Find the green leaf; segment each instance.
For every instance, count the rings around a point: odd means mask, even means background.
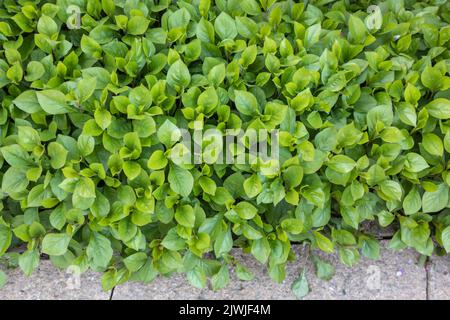
[[[313,97],[309,88],[306,89],[300,92],[291,100],[290,105],[296,112],[302,113],[306,109],[312,105],[314,101],[314,97]]]
[[[172,190],[183,197],[187,197],[191,193],[194,183],[194,179],[191,173],[187,170],[175,165],[170,167],[168,178],[169,183]]]
[[[67,104],[65,95],[61,92],[56,90],[45,90],[36,92],[37,99],[41,108],[47,113],[52,115],[63,114],[71,112],[74,112],[74,109],[69,107]]]
[[[436,135],[432,133],[427,133],[423,135],[422,144],[425,150],[432,155],[441,157],[442,156],[444,152],[444,148],[442,140]]]
[[[426,105],[425,107],[429,114],[434,117],[438,119],[444,119],[442,120],[449,119],[450,117],[450,102],[448,99],[442,98],[437,98]]]
[[[145,33],[148,28],[150,21],[146,18],[142,16],[133,16],[133,17],[129,19],[127,27],[127,32],[132,35],[141,35]]]
[[[6,74],[7,78],[11,80],[14,83],[18,83],[22,80],[23,76],[23,71],[22,67],[20,63],[15,63],[7,70]]]
[[[248,224],[244,224],[242,228],[243,232],[243,234],[247,239],[252,240],[257,240],[262,238],[263,236],[260,231],[259,231],[250,225]]]
[[[151,259],[147,259],[147,261],[142,268],[131,276],[130,280],[134,280],[143,282],[144,283],[148,283],[155,279],[158,274],[157,270],[154,267]]]
[[[177,232],[176,228],[172,228],[167,234],[164,238],[161,243],[161,245],[170,250],[175,251],[181,250],[185,248],[186,244],[185,240],[178,235]]]
[[[200,289],[204,288],[206,285],[206,275],[203,269],[199,267],[195,267],[195,268],[191,270],[186,273],[186,277],[189,283],[193,286]]]
[[[10,166],[20,168],[26,168],[30,167],[33,163],[33,162],[29,154],[20,146],[16,144],[12,144],[14,145],[5,146],[0,149],[1,153]]]
[[[93,137],[86,135],[82,134],[78,137],[77,144],[78,149],[83,156],[87,156],[91,154],[94,150],[95,146],[95,140]]]
[[[211,277],[211,281],[212,289],[215,291],[225,288],[229,282],[230,279],[228,267],[224,264],[217,273]]]
[[[383,210],[378,213],[378,219],[380,226],[385,227],[389,226],[394,220],[395,218],[395,216],[391,213],[385,210]]]
[[[421,209],[422,203],[420,195],[416,187],[413,187],[410,191],[405,197],[403,201],[403,207],[405,214],[409,215],[413,214],[417,212]]]
[[[335,273],[335,268],[330,263],[326,262],[316,255],[315,255],[311,258],[313,258],[313,262],[315,267],[317,277],[323,280],[328,281],[332,279]]]
[[[26,251],[20,255],[18,262],[21,269],[25,274],[25,275],[30,276],[37,267],[39,264],[39,258],[40,258],[38,250],[34,249]]]
[[[20,126],[18,129],[18,141],[19,145],[23,147],[25,150],[29,151],[33,151],[36,147],[40,146],[40,140],[41,140],[38,132],[34,129],[30,127],[26,126]]]
[[[404,123],[408,125],[413,126],[415,127],[417,123],[417,116],[416,111],[413,105],[406,103],[401,103],[398,105],[398,109],[400,120]]]
[[[412,152],[411,152],[406,155],[406,158],[405,167],[408,171],[413,172],[419,172],[429,167],[429,166],[425,159],[420,155],[416,153]]]
[[[66,223],[66,218],[65,214],[66,208],[64,204],[60,204],[56,209],[54,209],[50,215],[50,222],[53,227],[58,230],[62,229]]]
[[[199,180],[199,183],[201,187],[204,192],[211,195],[215,195],[216,189],[217,187],[215,181],[210,178],[205,176],[201,176]]]
[[[379,259],[380,255],[380,246],[377,240],[371,238],[367,238],[362,241],[362,246],[361,251],[364,256],[370,259]]]
[[[7,194],[23,192],[27,187],[29,183],[24,170],[13,167],[10,167],[5,173],[3,177],[1,187],[3,192]]]
[[[12,233],[10,229],[6,226],[2,224],[0,224],[0,257],[6,252],[9,247],[11,243],[12,237]]]
[[[181,135],[180,130],[171,121],[167,120],[160,126],[160,127],[157,132],[157,134],[159,141],[163,143],[166,147],[168,147],[172,146],[175,142],[179,140]]]
[[[22,92],[18,97],[13,100],[14,105],[23,111],[28,113],[30,114],[38,112],[42,110],[35,91],[31,90],[30,90]]]
[[[441,234],[441,238],[443,245],[443,246],[447,253],[450,253],[450,225],[443,230]]]
[[[243,16],[237,16],[236,18],[235,16],[237,32],[243,37],[249,39],[254,38],[258,31],[258,26],[256,22],[253,20],[247,17]]]
[[[214,27],[211,22],[210,22],[206,20],[202,17],[197,25],[196,31],[196,35],[202,42],[209,43],[214,43],[215,38]]]
[[[249,115],[254,115],[258,113],[258,103],[255,97],[252,93],[244,91],[239,90],[235,90],[235,101],[236,107],[241,114],[251,116]]]
[[[332,232],[332,236],[333,240],[342,245],[343,245],[347,246],[356,244],[356,240],[353,234],[350,232],[346,230],[342,229],[333,229]]]
[[[342,206],[340,212],[342,216],[345,223],[355,229],[357,229],[361,219],[359,214],[357,210],[355,208],[351,207]]]
[[[191,16],[188,10],[184,8],[180,8],[182,9],[177,10],[170,15],[168,21],[168,26],[170,29],[177,28],[183,28],[187,26],[191,18]]]
[[[421,80],[422,82],[425,86],[433,91],[437,91],[442,85],[443,81],[443,77],[440,71],[436,68],[429,65],[427,65],[424,69],[421,75]]]
[[[110,204],[108,199],[101,193],[97,191],[96,194],[95,200],[90,209],[95,218],[102,218],[107,216],[110,211]]]
[[[46,35],[50,37],[57,33],[58,31],[58,27],[56,23],[51,17],[44,15],[40,17],[40,18],[37,25],[37,31],[42,34]]]
[[[219,99],[215,89],[212,87],[210,87],[201,93],[199,97],[197,102],[198,106],[202,108],[203,109],[205,113],[209,113],[212,110],[218,105],[219,101]]]
[[[64,233],[57,234],[53,233],[48,233],[44,238],[42,242],[42,252],[49,255],[54,256],[60,256],[66,253],[68,248],[71,237],[68,235]]]
[[[297,298],[301,299],[308,295],[310,291],[309,285],[308,281],[306,277],[306,272],[307,271],[303,270],[300,276],[293,282],[292,287],[291,287],[294,294]]]
[[[141,172],[141,167],[139,164],[139,163],[132,161],[127,161],[123,163],[123,170],[125,174],[129,180],[133,180],[138,177]]]
[[[316,231],[313,231],[314,236],[316,241],[316,243],[320,250],[321,250],[327,253],[332,253],[334,250],[334,246],[330,239],[326,237],[320,233]]]
[[[403,140],[404,138],[399,129],[395,127],[386,127],[381,133],[381,138],[384,142],[393,143],[397,143]]]
[[[257,214],[257,210],[253,205],[248,202],[243,201],[243,202],[238,203],[234,208],[234,209],[239,216],[240,217],[243,219],[248,220],[252,219]]]
[[[261,10],[260,6],[256,0],[242,0],[240,4],[241,8],[245,11],[244,12],[250,15],[257,15],[261,14]]]
[[[251,45],[244,50],[239,61],[242,66],[247,67],[255,61],[257,54],[257,46],[255,45]]]
[[[394,200],[401,201],[401,200],[403,193],[401,186],[397,181],[387,180],[386,180],[380,183],[380,189],[386,197],[390,200]]]
[[[339,254],[341,262],[346,265],[350,267],[351,267],[357,263],[358,263],[360,258],[359,253],[356,249],[350,248],[340,248],[339,250]]]
[[[303,230],[303,224],[300,219],[289,218],[288,219],[284,219],[281,223],[281,227],[286,231],[292,234],[300,234]]]
[[[233,245],[233,241],[231,232],[228,228],[226,231],[221,231],[223,232],[219,233],[214,244],[214,252],[217,258],[227,253],[232,249]]]
[[[234,39],[237,35],[237,30],[235,20],[225,12],[221,12],[217,17],[214,22],[214,28],[216,32],[222,40],[230,39]]]
[[[307,28],[305,34],[304,43],[306,48],[309,48],[319,41],[322,29],[320,22],[316,24],[312,25]]]
[[[239,279],[245,281],[249,281],[253,279],[254,277],[254,276],[247,268],[240,264],[237,264],[236,267],[235,272],[236,270],[236,275],[238,278]]]
[[[76,95],[79,101],[83,102],[87,100],[91,97],[95,90],[97,86],[97,78],[93,77],[82,79],[77,83]]]
[[[438,212],[444,209],[447,205],[449,198],[449,188],[446,184],[442,183],[443,184],[439,184],[437,190],[432,192],[428,191],[425,191],[422,197],[422,209],[424,213]]]
[[[136,253],[131,255],[124,259],[123,261],[127,269],[131,272],[136,272],[143,267],[146,262],[148,259],[147,255],[143,252],[138,252]]]
[[[76,185],[74,192],[77,195],[84,198],[95,198],[96,194],[95,193],[95,185],[93,181],[91,179],[87,178],[81,178]]]
[[[49,197],[49,193],[48,191],[43,184],[39,184],[32,188],[27,197],[27,203],[29,207],[39,207],[43,205],[43,201],[47,199]]]
[[[147,165],[150,169],[155,170],[159,170],[164,168],[167,166],[168,162],[167,158],[164,156],[164,152],[161,150],[155,150],[157,151],[153,152],[148,161]],[[164,140],[165,140],[167,136],[164,132],[164,134],[161,133],[163,141]],[[171,139],[169,138],[170,139],[165,142],[170,144]]]
[[[254,257],[261,263],[264,264],[268,261],[271,251],[271,249],[269,241],[265,238],[263,238],[253,241],[251,248],[251,252]]]
[[[347,156],[343,155],[337,155],[332,158],[327,163],[328,167],[338,172],[343,173],[347,173],[351,171],[356,165],[355,161]]]
[[[175,212],[175,218],[178,223],[184,227],[193,228],[195,224],[195,213],[193,208],[189,205],[185,205],[178,207],[176,211]]]
[[[100,59],[102,55],[102,48],[98,42],[92,38],[86,35],[83,35],[80,42],[81,50],[89,57],[95,59]]]
[[[244,181],[243,187],[246,194],[249,198],[253,198],[257,196],[262,190],[263,188],[260,180],[256,174],[254,174],[248,178]]]
[[[208,81],[213,85],[216,87],[220,85],[224,81],[226,74],[225,64],[221,63],[211,68],[211,69],[208,74]]]
[[[421,96],[421,94],[419,90],[413,85],[409,83],[408,83],[405,89],[404,94],[406,102],[407,102],[414,105],[417,103]]]
[[[1,270],[0,271],[0,289],[1,289],[6,285],[7,281],[7,277],[6,273]]]
[[[302,167],[297,165],[295,165],[287,168],[283,173],[283,177],[288,187],[293,188],[294,188],[300,185],[303,178],[304,172]]]
[[[92,232],[86,251],[87,256],[91,262],[91,265],[98,268],[105,269],[108,265],[111,259],[112,259],[113,251],[110,240],[101,234],[97,232]]]
[[[351,15],[349,19],[349,31],[350,37],[353,42],[358,44],[362,42],[365,38],[366,34],[366,27],[362,20],[356,16],[355,15]]]
[[[191,81],[191,76],[189,71],[186,65],[181,60],[177,60],[176,62],[171,65],[168,71],[166,80],[169,85],[173,87],[180,87],[184,88],[188,86]]]
[[[60,144],[56,142],[51,142],[48,146],[48,153],[51,159],[50,162],[51,166],[55,169],[57,169],[61,168],[65,165],[68,153],[68,151]]]

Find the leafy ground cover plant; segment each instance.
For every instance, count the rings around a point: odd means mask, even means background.
[[[56,266],[104,271],[103,284],[105,291],[128,280],[150,281],[157,276],[183,271],[194,286],[221,289],[227,285],[231,266],[242,281],[253,277],[229,252],[236,245],[268,267],[268,272],[275,281],[284,280],[286,262],[295,259],[290,244],[300,242],[327,253],[338,252],[342,263],[352,266],[363,256],[376,259],[379,255],[379,242],[360,228],[362,222],[375,219],[382,227],[399,226],[389,245],[394,249],[412,247],[425,256],[450,252],[450,213],[448,156],[450,152],[449,4],[446,0],[420,1],[363,1],[187,0],[183,1],[155,0],[5,0],[0,3],[0,259],[7,265],[19,266],[29,276],[38,265],[41,255],[47,255]],[[176,134],[180,128],[192,132],[196,127],[223,132],[243,129],[277,130],[279,149],[276,170],[268,172],[265,160],[256,156],[254,163],[176,162],[172,155],[184,151]],[[329,279],[334,271],[328,263],[313,255],[318,277]],[[304,271],[293,285],[294,292],[301,297],[309,290]],[[233,148],[232,157],[250,154],[251,145],[244,143],[243,149]],[[21,254],[7,249],[22,245]],[[0,283],[5,283],[5,274],[0,270]],[[211,146],[211,140],[202,141],[204,147]]]

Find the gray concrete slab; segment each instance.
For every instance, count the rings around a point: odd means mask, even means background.
[[[428,265],[429,276],[428,277],[428,298],[432,300],[450,300],[450,257],[448,254],[447,256],[439,257],[434,256],[430,258]]]
[[[323,258],[335,266],[336,272],[335,276],[329,281],[324,281],[317,278],[314,274],[312,268],[308,274],[311,285],[311,293],[304,299],[351,300],[377,300],[381,299],[392,300],[426,300],[427,276],[426,269],[418,264],[419,254],[412,250],[393,251],[386,248],[387,241],[382,241],[382,245],[381,256],[379,260],[373,260],[362,258],[359,264],[352,267],[348,267],[340,263],[336,255],[326,255],[320,254]]]
[[[290,289],[290,285],[293,273],[291,266],[288,278],[281,284],[274,283],[267,274],[266,268],[250,256],[242,254],[241,250],[233,249],[233,255],[246,267],[254,274],[254,280],[250,281],[242,281],[236,278],[234,270],[231,270],[231,277],[230,284],[225,288],[216,292],[209,289],[198,289],[191,286],[187,281],[184,275],[178,274],[171,277],[172,278],[159,277],[149,284],[135,283],[131,282],[120,285],[115,288],[113,296],[113,300],[127,300],[132,299],[155,300],[193,299],[204,300],[225,299],[223,300],[243,299],[247,300],[254,299],[290,299],[294,298]]]
[[[42,260],[39,266],[30,277],[25,276],[20,269],[12,269],[6,270],[8,277],[7,283],[0,291],[0,300],[109,300],[111,292],[104,292],[101,287],[101,275],[93,272],[87,272],[77,277],[76,270],[64,272],[56,268],[47,260]]]
[[[357,265],[351,268],[343,266],[336,255],[319,255],[336,267],[336,273],[332,280],[324,281],[316,278],[311,260],[307,264],[307,276],[311,290],[306,299],[427,299],[427,274],[425,268],[417,266],[418,255],[414,250],[393,251],[386,249],[386,241],[382,241],[381,259],[376,261],[364,259]],[[286,279],[280,284],[275,283],[267,274],[266,268],[250,256],[234,248],[233,253],[240,262],[252,271],[255,277],[253,281],[242,281],[237,279],[233,269],[231,273],[232,280],[228,287],[218,292],[207,289],[196,289],[189,284],[183,275],[174,275],[170,278],[159,277],[150,284],[143,284],[130,282],[117,287],[114,292],[113,299],[257,299],[295,299],[290,288],[304,264],[306,255],[300,246],[295,246],[297,261],[288,264],[286,271]],[[100,282],[101,274],[90,272],[84,274],[79,278],[70,272],[63,272],[53,267],[49,261],[41,261],[40,266],[30,278],[25,277],[20,270],[8,270],[8,282],[4,288],[0,290],[0,300],[11,299],[108,299],[111,293],[102,291]],[[434,257],[430,260],[428,278],[428,296],[432,299],[450,299],[450,257],[446,257]]]
[[[362,259],[361,263],[351,268],[343,266],[336,255],[324,255],[322,256],[336,267],[336,274],[333,279],[327,282],[319,279],[315,276],[311,261],[307,265],[307,276],[310,284],[311,292],[305,299],[426,299],[426,269],[415,264],[419,255],[412,250],[394,251],[385,249],[387,241],[383,241],[381,259],[377,261]],[[172,278],[157,278],[151,284],[127,283],[119,286],[114,290],[113,300],[140,299],[254,299],[262,300],[269,299],[296,299],[290,289],[293,282],[297,277],[304,262],[305,255],[300,247],[296,247],[297,261],[288,264],[286,271],[286,279],[280,284],[276,283],[267,276],[266,267],[259,263],[249,255],[243,255],[240,250],[233,250],[233,253],[240,262],[251,270],[255,276],[253,281],[242,281],[237,279],[232,270],[231,276],[232,280],[229,286],[219,292],[215,292],[209,289],[197,289],[190,286],[182,275],[177,275]]]

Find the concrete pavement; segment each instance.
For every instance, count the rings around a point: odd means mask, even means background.
[[[209,289],[196,289],[186,281],[184,275],[176,274],[170,278],[159,277],[149,284],[143,284],[131,282],[116,287],[113,292],[103,292],[100,283],[101,275],[90,271],[78,277],[74,272],[61,271],[53,267],[49,261],[41,261],[40,266],[30,278],[25,277],[20,270],[7,270],[8,281],[4,288],[0,289],[0,300],[19,299],[96,299],[105,300],[110,298],[119,300],[134,299],[234,299],[296,299],[290,288],[293,282],[298,276],[306,256],[301,246],[297,246],[295,250],[297,255],[297,261],[289,263],[286,269],[286,279],[279,285],[268,277],[266,268],[249,255],[243,255],[239,249],[233,249],[233,253],[242,264],[249,268],[254,275],[254,279],[250,281],[239,281],[232,270],[230,283],[226,288],[216,292]],[[412,299],[416,300],[435,299],[450,299],[450,257],[431,257],[425,267],[418,264],[419,256],[414,250],[392,251],[386,248],[387,241],[382,241],[381,259],[375,260],[362,259],[360,263],[352,268],[342,265],[336,255],[319,255],[335,267],[335,276],[328,282],[316,277],[313,265],[309,258],[306,266],[310,292],[304,299]]]

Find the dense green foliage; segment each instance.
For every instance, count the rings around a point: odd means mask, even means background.
[[[287,261],[294,259],[291,242],[302,242],[328,253],[337,251],[343,263],[352,266],[361,256],[378,259],[379,245],[374,236],[363,232],[360,223],[375,219],[383,228],[392,224],[398,229],[389,245],[395,249],[412,247],[425,256],[450,252],[450,172],[448,166],[450,150],[450,54],[450,4],[445,0],[334,1],[330,0],[293,1],[257,0],[52,0],[3,0],[0,4],[0,259],[6,264],[19,266],[28,275],[37,267],[41,254],[47,254],[57,267],[79,266],[81,270],[105,271],[102,284],[106,290],[127,280],[150,281],[157,275],[184,271],[192,284],[203,288],[209,279],[214,290],[223,288],[229,280],[229,267],[235,267],[240,280],[253,277],[229,252],[235,245],[268,266],[270,277],[282,282]],[[176,128],[193,129],[195,120],[204,128],[280,130],[280,167],[276,173],[264,174],[264,160],[253,164],[175,164],[170,156],[179,144],[170,137]],[[329,279],[333,272],[329,264],[312,255],[319,277]],[[309,286],[303,272],[292,287],[298,296],[305,295]],[[21,245],[26,251],[14,254],[7,249]],[[4,273],[0,271],[0,283],[4,282]]]

